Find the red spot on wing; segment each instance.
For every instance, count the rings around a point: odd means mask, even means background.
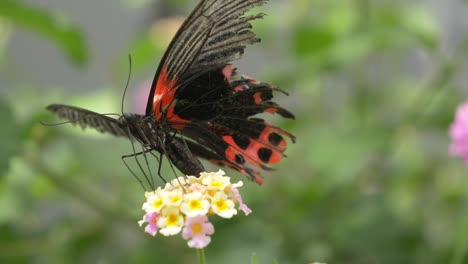
[[[271,134],[276,133],[280,135],[285,135],[283,131],[274,127],[270,126],[267,125],[260,135],[259,137],[259,141],[264,142],[269,142],[269,138]],[[281,152],[284,152],[287,147],[287,142],[283,139],[281,139],[278,144],[274,147],[275,149]],[[289,136],[287,133],[286,136]]]
[[[245,90],[245,86],[243,85],[238,85],[240,86],[237,86],[233,89],[237,92],[241,92]]]
[[[263,183],[263,179],[262,179],[259,177],[255,177],[255,182],[260,185],[264,184]]]
[[[222,71],[223,74],[225,78],[229,81],[231,80],[232,72],[233,74],[234,66],[230,64],[226,66],[225,66]]]
[[[186,124],[190,123],[190,121],[181,118],[181,117],[174,113],[175,107],[175,94],[177,90],[177,79],[170,79],[167,72],[167,67],[164,65],[159,75],[155,90],[153,101],[153,108],[155,115],[156,120],[160,121],[164,115],[171,127],[179,130],[184,128]]]
[[[182,118],[178,115],[174,113],[174,106],[171,106],[168,110],[167,115],[167,119],[171,127],[178,130],[182,130],[187,124],[191,122],[192,121],[188,120]]]
[[[171,104],[174,100],[175,93],[177,89],[176,85],[177,81],[176,79],[173,80],[169,79],[167,72],[167,67],[164,65],[158,77],[158,81],[157,81],[154,95],[153,100],[153,109],[157,120],[161,120],[163,113],[163,111],[167,109]]]
[[[254,97],[255,104],[260,105],[263,101],[262,96],[262,92],[256,92],[253,97]]]
[[[235,162],[237,154],[242,154],[246,161],[256,166],[263,167],[267,164],[274,164],[280,162],[282,158],[282,153],[278,151],[266,144],[261,143],[255,140],[251,140],[248,146],[243,150],[239,147],[231,136],[227,135],[228,136],[223,136],[223,140],[230,145],[225,151],[225,154],[228,160]],[[259,155],[259,151],[263,148],[267,148],[271,150],[271,155],[268,160],[262,161]]]
[[[268,163],[271,164],[275,164],[281,161],[281,160],[283,156],[279,153],[275,151],[273,151]]]
[[[227,159],[231,161],[235,161],[235,157],[238,153],[234,148],[230,147],[228,147],[225,151],[225,155]]]

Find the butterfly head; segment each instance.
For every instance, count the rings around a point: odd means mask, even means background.
[[[117,121],[118,121],[118,124],[122,127],[128,127],[129,125],[134,123],[141,118],[141,115],[130,113],[125,113],[119,117]]]

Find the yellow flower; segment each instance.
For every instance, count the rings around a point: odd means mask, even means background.
[[[211,202],[211,207],[214,213],[224,218],[232,218],[232,216],[237,214],[237,210],[234,207],[234,202],[223,192],[217,192],[214,196]]]
[[[181,205],[181,211],[188,217],[193,217],[202,215],[206,215],[208,212],[210,207],[210,203],[206,200],[201,192],[195,191],[196,192],[189,193],[185,195],[184,196],[184,200]]]
[[[229,177],[224,177],[225,173],[221,170],[217,171],[219,172],[213,173],[201,173],[202,184],[206,185],[208,190],[219,190],[224,191],[227,186],[231,185]]]
[[[162,193],[164,205],[169,206],[177,206],[177,207],[182,203],[183,199],[183,191],[178,189],[176,189],[172,191],[167,191]]]
[[[143,204],[142,209],[146,211],[147,213],[158,212],[158,214],[164,205],[163,196],[161,195],[162,191],[159,187],[157,191],[151,192],[146,192],[145,195],[147,199],[147,201]]]
[[[171,206],[173,207],[168,207],[163,210],[161,216],[158,221],[156,225],[160,228],[159,232],[165,236],[169,236],[177,234],[181,231],[182,228],[184,223],[184,219],[183,215],[181,215],[178,207]]]

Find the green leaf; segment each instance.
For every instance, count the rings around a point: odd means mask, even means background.
[[[315,25],[308,25],[306,26],[300,27],[296,33],[295,42],[295,50],[297,55],[313,55],[318,54],[324,51],[332,45],[336,40],[336,36],[331,31],[326,28]]]
[[[70,24],[61,16],[54,14],[50,14],[41,9],[31,7],[26,5],[20,1],[2,0],[0,3],[0,17],[3,17],[11,21],[17,25],[36,32],[42,36],[46,37],[54,41],[65,53],[72,62],[78,65],[84,65],[88,60],[88,53],[84,37],[80,30],[76,27]]]

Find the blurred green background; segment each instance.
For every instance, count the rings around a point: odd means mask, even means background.
[[[206,252],[208,263],[249,263],[252,254],[256,254],[260,263],[309,263],[316,261],[331,263],[389,263],[468,263],[468,179],[464,163],[448,154],[449,139],[447,134],[456,106],[468,97],[466,82],[466,56],[468,51],[467,4],[463,1],[271,0],[269,4],[254,11],[268,13],[267,18],[255,22],[255,30],[264,41],[247,50],[243,60],[234,63],[245,73],[279,86],[290,93],[289,97],[278,95],[277,101],[291,109],[298,118],[291,122],[273,118],[272,122],[288,129],[298,137],[297,143],[289,146],[286,159],[272,173],[265,173],[265,184],[261,187],[249,182],[243,189],[244,199],[255,212],[249,217],[240,216],[232,220],[214,220],[216,232]],[[128,71],[128,53],[133,56],[133,69],[125,111],[138,111],[138,90],[150,79],[167,44],[178,25],[196,3],[192,0],[50,1],[23,1],[1,0],[0,5],[0,139],[0,263],[196,263],[196,253],[179,237],[149,237],[136,223],[142,216],[143,191],[120,160],[120,155],[132,153],[129,142],[66,125],[57,127],[43,127],[39,121],[57,122],[44,108],[49,103],[73,104],[103,113],[120,112],[120,102]],[[241,175],[226,169],[236,179],[244,179]],[[164,175],[173,175],[166,164]]]

